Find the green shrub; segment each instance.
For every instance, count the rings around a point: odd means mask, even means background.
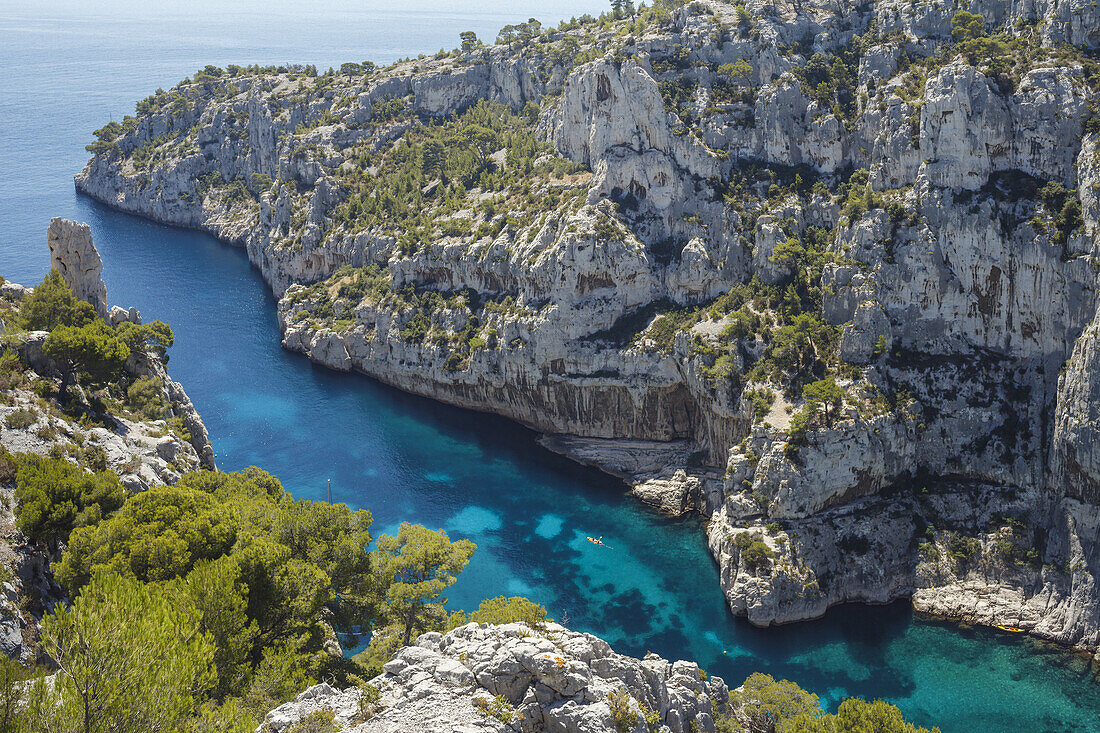
[[[470,623],[506,624],[516,622],[523,622],[534,628],[539,629],[544,628],[547,614],[545,607],[523,597],[501,597],[482,600],[477,610],[467,614],[461,610],[453,612],[448,616],[446,629],[449,630]]]
[[[381,709],[381,690],[377,687],[368,683],[358,675],[348,675],[348,680],[354,684],[359,691],[358,708],[356,722],[365,722],[374,716]]]
[[[0,357],[0,392],[7,392],[22,386],[26,383],[26,375],[27,367],[22,361],[17,354],[12,351],[5,351]]]
[[[330,709],[322,709],[313,711],[292,725],[287,729],[287,733],[335,733],[338,729],[335,722],[335,712]]]
[[[754,419],[761,420],[769,414],[776,398],[775,392],[770,389],[763,387],[759,387],[747,391],[745,395],[750,401],[752,405],[752,412]]]
[[[611,717],[616,729],[619,733],[627,733],[639,724],[640,720],[638,713],[632,704],[633,698],[624,690],[620,689],[610,693],[606,699],[611,712]]]
[[[82,464],[89,470],[96,473],[106,472],[108,468],[108,458],[105,449],[99,445],[89,445],[83,451],[81,457]]]
[[[174,344],[174,333],[168,324],[158,320],[143,324],[135,324],[127,321],[119,324],[116,330],[119,337],[131,351],[152,353],[158,357],[167,361],[166,353],[168,348]]]
[[[139,413],[146,420],[158,420],[164,418],[168,406],[164,397],[160,380],[153,377],[140,377],[133,382],[127,390],[127,400],[132,409]]]
[[[503,695],[497,695],[490,700],[480,697],[475,698],[473,704],[480,712],[488,717],[491,717],[503,723],[508,724],[515,720],[516,714],[514,707]]]
[[[937,561],[940,556],[939,550],[933,542],[921,541],[918,546],[918,554],[924,559],[928,561]]]
[[[14,481],[20,464],[18,458],[1,445],[0,448],[0,485],[5,485]]]
[[[730,691],[730,706],[735,709],[739,708],[744,719],[749,724],[750,730],[772,730],[778,728],[777,724],[789,719],[804,716],[814,717],[821,714],[817,696],[802,689],[795,683],[785,680],[777,680],[768,674],[754,673],[746,679],[741,689]]]
[[[427,334],[431,326],[431,322],[427,315],[421,311],[417,311],[401,331],[402,338],[407,342],[412,343],[421,342]]]
[[[952,18],[952,36],[958,42],[962,42],[986,36],[983,16],[963,10],[959,10]]]
[[[1069,189],[1059,182],[1049,182],[1039,190],[1037,197],[1049,214],[1053,219],[1054,231],[1051,237],[1052,241],[1058,244],[1064,243],[1072,233],[1084,223],[1079,199],[1075,190]]]
[[[253,173],[250,178],[250,185],[252,190],[256,192],[268,191],[273,185],[273,180],[265,174],[259,173]]]
[[[237,537],[237,524],[227,508],[206,492],[175,486],[156,487],[132,497],[116,515],[93,527],[78,528],[69,536],[69,546],[55,572],[57,579],[72,592],[78,591],[99,568],[109,569],[145,581],[163,581],[186,575],[198,561],[217,559],[229,551]]]
[[[9,429],[24,430],[28,428],[37,421],[37,415],[34,410],[22,408],[19,408],[9,413],[5,417],[5,424]]]
[[[792,416],[787,430],[788,436],[788,443],[797,446],[805,445],[807,441],[807,437],[809,429],[812,424],[815,417],[815,412],[812,406],[808,404],[802,407],[799,411]]]
[[[18,528],[30,538],[52,544],[66,541],[74,528],[94,525],[123,505],[126,493],[113,472],[91,474],[63,459],[31,455],[20,458],[20,465],[16,473],[16,495],[20,505],[17,517]]]
[[[443,370],[449,372],[464,371],[469,365],[469,357],[458,350],[453,350],[448,355],[443,365]]]
[[[774,557],[774,553],[762,540],[753,540],[750,545],[741,552],[741,557],[748,567],[754,569],[758,569],[765,565],[769,565]]]
[[[253,712],[255,717],[262,719],[266,712],[292,699],[313,682],[314,677],[310,666],[296,646],[280,643],[273,643],[262,650],[262,658],[255,667],[247,688],[242,696],[244,705]]]
[[[167,419],[167,423],[169,430],[181,440],[186,443],[191,443],[192,436],[184,421],[182,416],[174,416]]]

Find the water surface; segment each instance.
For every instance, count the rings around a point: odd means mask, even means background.
[[[332,373],[280,349],[273,301],[242,253],[204,236],[132,218],[75,195],[70,178],[84,163],[91,130],[132,111],[134,101],[209,64],[311,62],[322,68],[348,60],[381,62],[457,44],[458,33],[469,28],[490,39],[501,25],[536,15],[547,20],[602,9],[585,0],[528,3],[518,14],[510,3],[491,0],[471,11],[467,3],[390,2],[244,3],[229,9],[208,0],[180,6],[166,3],[43,3],[32,10],[0,1],[0,273],[15,281],[35,282],[49,264],[44,231],[52,215],[89,222],[104,260],[110,303],[138,307],[146,317],[170,321],[178,337],[170,367],[175,378],[183,382],[210,430],[221,467],[231,470],[254,464],[271,470],[295,495],[324,499],[331,479],[332,499],[372,510],[377,531],[391,531],[404,518],[471,538],[480,546],[469,568],[449,595],[452,606],[470,608],[486,596],[524,594],[546,605],[554,617],[607,638],[621,652],[692,659],[735,684],[755,669],[790,678],[834,703],[845,696],[883,697],[899,705],[911,720],[959,733],[1005,730],[1057,733],[1100,730],[1100,703],[1092,671],[1082,659],[1027,639],[914,619],[907,605],[837,608],[821,621],[761,631],[727,614],[698,519],[661,519],[631,500],[619,482],[539,449],[533,434],[499,418],[462,411],[403,394],[354,375]],[[583,538],[602,534],[608,547],[595,547]]]

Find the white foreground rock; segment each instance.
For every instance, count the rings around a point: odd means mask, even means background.
[[[428,633],[397,653],[370,684],[380,689],[380,711],[363,713],[358,689],[337,690],[326,684],[315,685],[291,701],[269,712],[258,732],[282,733],[315,710],[332,710],[344,733],[461,732],[466,733],[508,731],[594,733],[617,731],[608,698],[620,696],[637,723],[627,730],[669,733],[714,732],[713,705],[725,710],[729,692],[721,678],[706,676],[693,662],[669,662],[650,653],[643,661],[615,653],[604,640],[550,623],[540,631],[520,622],[506,625],[470,624],[444,634]]]

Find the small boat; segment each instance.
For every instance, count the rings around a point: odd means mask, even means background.
[[[602,540],[602,536],[598,538],[594,538],[588,535],[587,539],[594,544],[602,546],[606,546]]]
[[[1001,625],[997,625],[996,628],[1003,631],[1014,633],[1022,633],[1026,630],[1021,628],[1011,626]]]

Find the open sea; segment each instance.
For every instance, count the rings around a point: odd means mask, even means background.
[[[168,88],[204,65],[312,63],[323,69],[348,61],[387,62],[458,45],[458,32],[471,29],[490,41],[501,26],[535,16],[547,23],[606,9],[595,0],[533,0],[520,8],[500,0],[472,3],[453,0],[174,2],[0,2],[0,275],[34,285],[49,267],[44,231],[53,215],[89,222],[101,255],[111,304],[139,307],[146,320],[165,319],[177,334],[169,369],[189,392],[210,431],[221,469],[263,466],[299,497],[331,499],[373,511],[375,533],[392,530],[405,519],[476,541],[474,560],[448,595],[452,608],[474,608],[482,597],[519,594],[545,604],[554,618],[603,637],[622,653],[694,659],[735,687],[754,670],[792,679],[833,706],[846,696],[880,697],[898,705],[910,721],[952,733],[1100,731],[1100,696],[1095,669],[1086,659],[1023,637],[916,619],[907,604],[837,607],[820,621],[762,630],[732,617],[726,609],[699,519],[666,520],[631,500],[621,482],[542,450],[533,433],[497,417],[454,409],[384,387],[364,377],[330,372],[280,348],[274,301],[243,253],[200,233],[166,227],[112,211],[74,193],[72,178],[86,160],[92,130],[133,111],[134,103],[159,87]],[[591,545],[585,535],[603,535],[608,547]]]

